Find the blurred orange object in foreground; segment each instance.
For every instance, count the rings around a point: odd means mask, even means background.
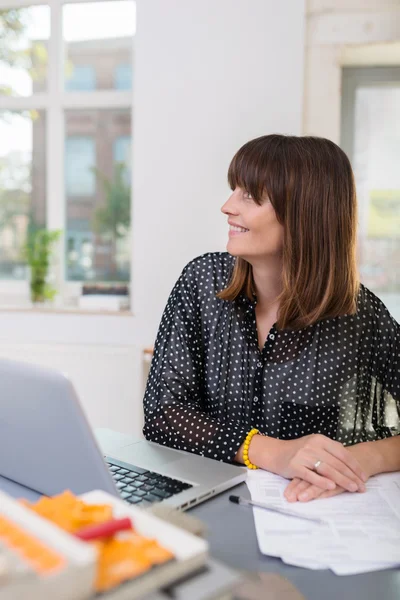
[[[97,575],[95,587],[98,592],[108,590],[128,580],[136,577],[156,566],[164,563],[174,558],[173,554],[154,539],[147,538],[131,530],[117,533],[107,538],[90,542],[97,550],[98,554]],[[23,504],[41,516],[51,521],[63,529],[72,534],[86,528],[108,522],[113,519],[112,507],[108,505],[90,505],[76,497],[70,491],[66,491],[61,494],[52,498],[44,497],[33,505],[23,500]]]
[[[16,524],[0,515],[0,535],[2,543],[9,549],[13,551],[28,563],[34,571],[40,574],[45,575],[52,573],[64,566],[65,561],[63,557],[54,550],[49,548],[42,542]]]
[[[37,502],[32,504],[23,500],[23,504],[39,515],[51,521],[69,533],[74,533],[80,529],[90,525],[99,524],[112,519],[112,508],[108,505],[91,505],[87,504],[75,496],[70,491],[66,491],[54,497],[42,497]]]

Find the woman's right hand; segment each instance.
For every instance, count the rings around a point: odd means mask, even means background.
[[[351,492],[365,491],[364,483],[369,478],[363,472],[360,464],[356,458],[340,443],[320,434],[314,434],[286,441],[259,435],[254,436],[251,442],[249,450],[249,458],[251,462],[264,469],[275,473],[288,479],[299,478],[325,490],[332,490],[339,486]],[[318,466],[315,470],[315,465],[319,462]]]

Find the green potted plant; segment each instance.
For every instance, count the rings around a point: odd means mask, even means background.
[[[24,256],[30,269],[30,292],[32,303],[42,303],[48,300],[53,300],[57,292],[48,281],[49,269],[51,262],[51,257],[54,245],[59,239],[61,234],[60,230],[51,231],[44,229],[38,229],[30,234],[24,248]]]

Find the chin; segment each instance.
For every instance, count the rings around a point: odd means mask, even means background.
[[[235,258],[241,258],[247,261],[247,262],[251,262],[251,259],[248,253],[244,253],[239,251],[232,250],[228,245],[226,251],[232,256]]]
[[[235,257],[240,257],[241,255],[240,253],[236,252],[229,247],[229,244],[226,248],[226,251],[231,255]]]
[[[230,240],[229,240],[226,246],[226,251],[231,255],[235,257],[241,257],[242,255],[242,254],[238,248],[235,249],[235,244],[232,244]]]

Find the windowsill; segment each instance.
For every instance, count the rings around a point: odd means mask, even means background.
[[[133,315],[132,311],[128,310],[118,310],[92,309],[86,309],[75,307],[47,306],[19,305],[0,305],[0,313],[4,312],[19,313],[42,314],[82,315],[93,316],[103,316],[132,317]]]

